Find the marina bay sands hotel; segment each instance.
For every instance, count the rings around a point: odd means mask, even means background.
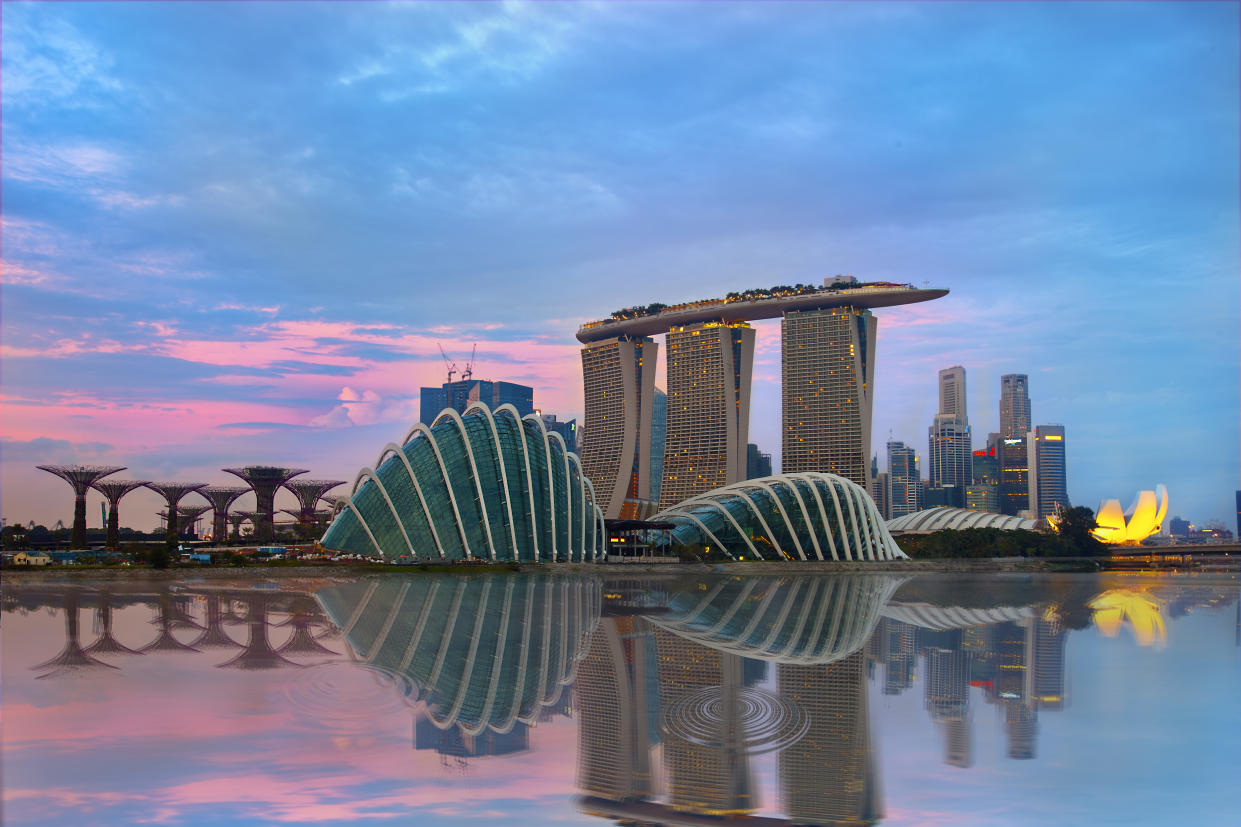
[[[838,277],[821,286],[775,287],[671,306],[656,304],[617,311],[609,318],[584,324],[576,334],[582,348],[586,424],[581,454],[584,474],[594,484],[596,500],[608,519],[644,519],[654,511],[745,478],[755,334],[748,321],[781,317],[782,337],[782,474],[815,471],[834,473],[868,487],[875,353],[877,322],[870,309],[926,301],[946,295],[948,290],[884,283],[863,284]],[[667,404],[663,470],[659,503],[651,501],[651,462],[654,385],[659,334],[667,334]]]

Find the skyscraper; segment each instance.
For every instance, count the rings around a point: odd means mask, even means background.
[[[821,471],[842,476],[868,488],[873,383],[877,322],[869,310],[848,306],[785,311],[782,322],[782,473]]]
[[[581,454],[583,471],[595,488],[596,501],[607,519],[641,517],[650,498],[650,467],[652,402],[658,345],[650,337],[616,337],[589,342],[581,348],[585,398],[584,436]]]
[[[887,445],[888,457],[888,503],[891,520],[921,510],[922,506],[923,491],[918,459],[913,449],[898,441],[889,441]]]
[[[1043,518],[1055,514],[1057,507],[1068,507],[1066,474],[1065,429],[1063,425],[1039,425],[1027,434],[1028,466],[1029,510],[1034,518]]]
[[[777,664],[777,683],[779,695],[807,713],[810,723],[808,733],[796,743],[783,749],[779,756],[779,776],[790,822],[794,824],[873,824],[884,815],[876,773],[874,747],[871,741],[866,687],[865,652],[859,651],[830,664],[809,666]]]
[[[749,442],[746,449],[747,454],[746,465],[746,479],[755,479],[767,477],[772,475],[772,463],[770,454],[762,453],[757,445]]]
[[[420,387],[419,416],[421,422],[430,425],[445,408],[452,408],[462,414],[472,402],[484,402],[493,410],[504,404],[512,404],[517,410],[520,417],[534,412],[533,396],[534,388],[506,381],[494,382],[490,381],[469,379],[444,383],[439,388],[429,387]]]
[[[650,462],[650,499],[659,502],[661,495],[665,448],[667,417],[667,393],[655,386],[653,393],[652,408]]]
[[[963,489],[972,482],[972,445],[970,429],[966,412],[966,388],[965,369],[959,365],[939,371],[939,409],[928,431],[928,469],[930,486],[934,488],[953,486]]]
[[[660,498],[661,507],[668,507],[689,497],[745,479],[749,402],[753,365],[755,332],[748,324],[708,322],[671,328],[667,337],[667,417],[663,476]]]
[[[1000,510],[1002,514],[1015,515],[1029,507],[1028,461],[1028,448],[1026,438],[1031,426],[1031,405],[1028,392],[1028,376],[1024,374],[1008,374],[1001,377],[999,462],[1000,470]]]
[[[1028,376],[1024,374],[1009,374],[1001,376],[1000,420],[1001,438],[1023,438],[1031,427],[1031,406],[1028,390]]]

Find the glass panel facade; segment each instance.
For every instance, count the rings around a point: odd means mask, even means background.
[[[350,498],[357,515],[348,509],[341,511],[320,542],[327,548],[363,554],[381,553],[387,556],[405,556],[411,548],[420,559],[438,558],[437,539],[448,559],[479,558],[509,561],[593,560],[604,538],[592,492],[584,488],[577,456],[568,455],[561,441],[547,438],[535,419],[517,420],[509,409],[492,416],[481,406],[473,406],[460,419],[443,414],[427,432],[417,428],[401,451],[409,466],[389,450],[380,455],[376,477],[384,487],[366,477]],[[376,536],[373,544],[366,533],[366,527]],[[383,497],[387,491],[393,506]]]

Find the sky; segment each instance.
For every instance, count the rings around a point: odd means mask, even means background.
[[[2,362],[0,366],[0,511],[7,520],[71,521],[68,486],[34,465],[78,462],[128,466],[122,476],[226,483],[225,465],[277,463],[312,469],[310,476],[350,480],[417,419],[418,387],[445,381],[440,345],[461,365],[477,343],[475,377],[534,385],[536,407],[568,419],[583,413],[577,326],[631,304],[681,301],[835,275],[940,286],[952,292],[932,303],[880,310],[872,449],[894,437],[925,453],[939,368],[964,365],[975,447],[998,425],[999,376],[1029,373],[1034,422],[1066,425],[1069,498],[1087,506],[1166,483],[1174,515],[1230,523],[1239,475],[1239,33],[1237,3],[4,3],[2,7]],[[779,460],[779,321],[759,328],[750,437]],[[153,528],[157,495],[140,490],[122,503],[122,524]],[[94,494],[88,524],[102,524]]]

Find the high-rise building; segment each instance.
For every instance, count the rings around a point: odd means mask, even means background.
[[[973,451],[972,469],[973,483],[978,484],[985,484],[998,485],[999,479],[999,470],[996,446],[991,444],[989,439],[988,448]]]
[[[888,473],[878,471],[877,455],[872,455],[869,492],[880,514],[885,520],[890,519],[890,510]]]
[[[439,388],[429,387],[420,387],[420,421],[428,425],[446,408],[451,408],[462,414],[472,402],[484,402],[493,410],[504,404],[512,404],[520,416],[525,416],[534,412],[533,396],[534,392],[532,387],[504,381],[496,382],[470,379],[444,383]]]
[[[790,822],[796,824],[873,824],[884,816],[875,766],[875,752],[871,740],[865,674],[865,652],[858,651],[831,664],[806,666],[777,664],[778,695],[807,713],[810,722],[807,734],[796,743],[783,749],[779,756],[779,776]]]
[[[658,345],[650,337],[616,337],[588,342],[582,349],[585,408],[584,436],[581,457],[584,473],[594,486],[596,501],[607,519],[643,517],[650,506],[651,429],[652,407]]]
[[[536,411],[546,430],[550,433],[557,433],[564,439],[568,451],[579,453],[579,443],[577,424],[575,418],[564,422],[559,421],[555,414],[545,414],[540,411]]]
[[[757,479],[772,476],[772,459],[770,454],[762,453],[757,445],[750,442],[747,446],[746,469],[746,479]]]
[[[1065,428],[1061,425],[1039,425],[1027,434],[1029,509],[1035,519],[1044,518],[1054,514],[1058,508],[1067,508],[1069,504],[1067,493],[1065,441]]]
[[[742,658],[735,654],[711,649],[661,628],[655,628],[660,710],[673,710],[681,699],[709,692],[716,695],[711,705],[716,712],[715,720],[707,724],[709,736],[690,741],[678,728],[669,728],[661,744],[666,773],[668,802],[676,810],[719,816],[737,816],[752,813],[757,807],[744,736],[740,691],[744,688]]]
[[[578,786],[588,794],[612,801],[646,800],[652,793],[647,714],[648,677],[646,673],[646,646],[653,644],[649,634],[636,632],[635,626],[646,628],[642,619],[606,617],[601,619],[590,639],[590,645],[577,670],[578,727],[579,741]]]
[[[891,441],[887,443],[888,460],[888,500],[890,516],[889,520],[921,510],[923,499],[923,489],[918,460],[915,451],[899,441]]]
[[[672,328],[667,335],[667,418],[663,477],[660,495],[660,506],[666,508],[688,498],[745,479],[749,405],[755,338],[755,330],[745,323],[726,324],[709,322]]]
[[[963,488],[972,482],[972,449],[970,429],[966,412],[966,380],[964,368],[959,365],[939,371],[939,409],[928,431],[928,475],[930,486],[934,488],[953,486]]]
[[[870,447],[877,321],[869,310],[848,306],[785,311],[782,322],[782,473],[821,471],[842,476],[868,488],[868,455]]]
[[[653,392],[650,453],[650,499],[656,502],[660,500],[661,494],[665,449],[667,414],[667,394],[657,386]]]
[[[1009,374],[1001,376],[1000,418],[1000,434],[1002,438],[1024,438],[1031,426],[1031,406],[1028,390],[1028,376],[1024,374]]]
[[[999,461],[1000,471],[999,498],[1000,514],[1015,515],[1029,508],[1028,464],[1026,439],[1024,434],[1019,437],[1010,437],[1002,438],[999,447]]]
[[[993,483],[973,483],[965,489],[965,509],[988,513],[999,513],[999,501],[998,486]]]

